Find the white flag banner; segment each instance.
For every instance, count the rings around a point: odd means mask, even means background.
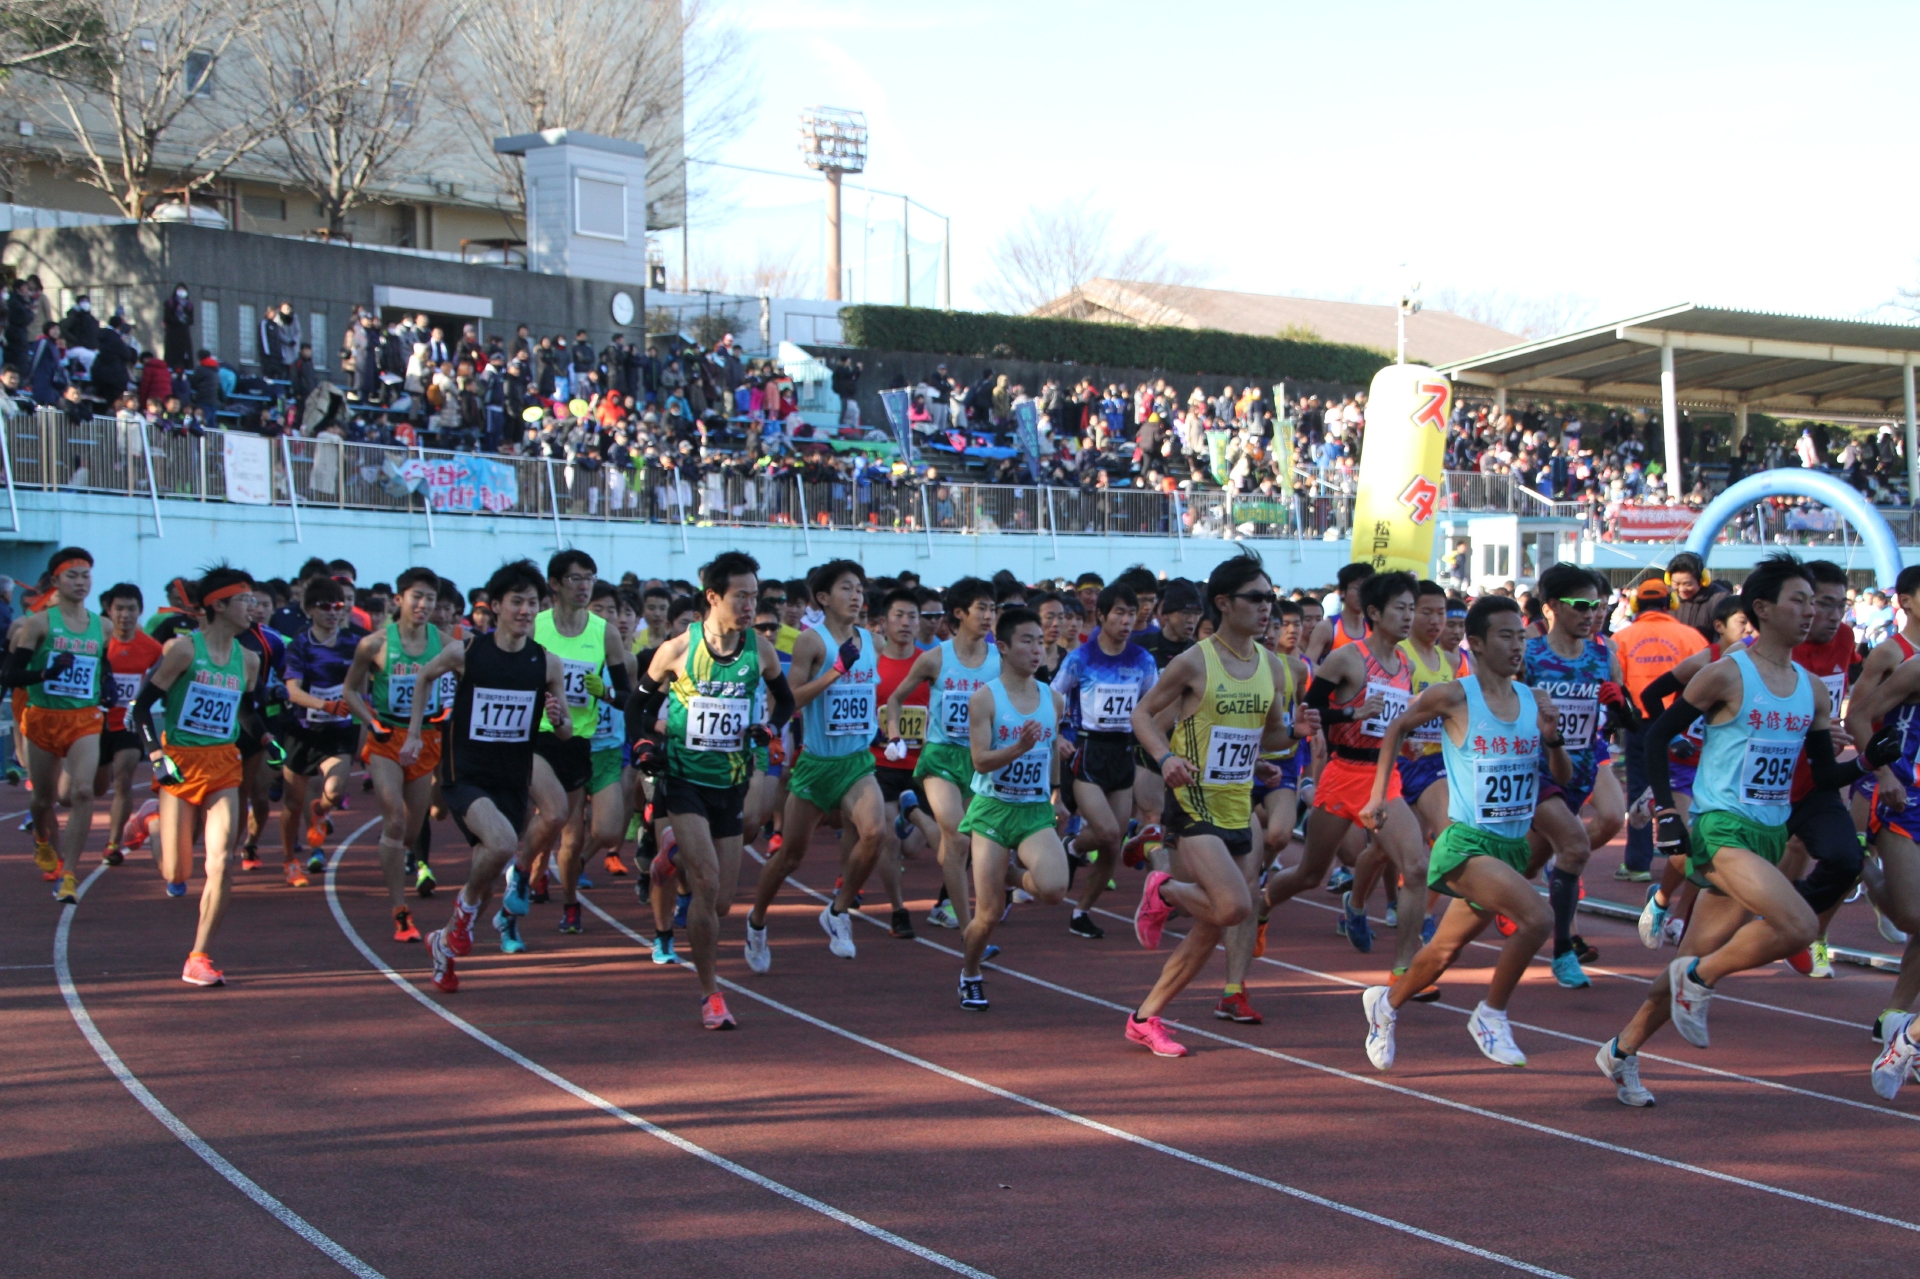
[[[224,434],[225,494],[229,502],[269,506],[272,502],[272,444],[266,437],[230,431]]]

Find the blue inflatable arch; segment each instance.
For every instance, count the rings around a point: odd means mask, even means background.
[[[1825,472],[1796,468],[1770,470],[1746,477],[1723,491],[1706,507],[1694,525],[1683,549],[1701,556],[1705,562],[1723,525],[1742,510],[1767,498],[1782,496],[1808,497],[1838,511],[1854,526],[1873,561],[1879,586],[1891,590],[1902,568],[1902,559],[1896,537],[1883,516],[1853,487]]]

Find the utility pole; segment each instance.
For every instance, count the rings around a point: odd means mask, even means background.
[[[841,179],[846,173],[863,173],[867,154],[868,131],[863,112],[839,108],[817,107],[802,111],[800,123],[800,148],[805,166],[822,172],[827,181],[827,236],[825,281],[828,300],[842,300],[841,209]]]

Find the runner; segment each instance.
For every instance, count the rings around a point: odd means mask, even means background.
[[[751,717],[757,690],[764,683],[772,697],[771,725],[776,732],[791,717],[793,698],[772,642],[750,628],[758,590],[758,562],[742,552],[725,552],[700,570],[707,616],[658,648],[626,712],[625,725],[637,769],[664,777],[656,792],[659,807],[671,816],[677,874],[693,897],[687,917],[692,958],[702,990],[701,1023],[708,1030],[732,1029],[737,1025],[718,989],[715,972],[720,918],[731,912],[742,854],[744,801],[753,766],[752,746],[771,740],[772,732]],[[655,727],[664,703],[668,723],[664,743]]]
[[[1634,620],[1611,638],[1621,674],[1620,681],[1631,698],[1655,719],[1665,706],[1651,707],[1646,698],[1652,685],[1706,646],[1698,631],[1673,617],[1670,588],[1663,578],[1649,578],[1636,586],[1633,599]],[[1646,882],[1652,878],[1653,846],[1650,822],[1638,817],[1628,827],[1625,857],[1615,877],[1632,882]],[[1637,805],[1648,785],[1643,769],[1645,724],[1624,731],[1622,739],[1627,791]],[[1671,692],[1678,694],[1685,680],[1673,684]]]
[[[457,675],[444,793],[455,822],[474,850],[468,876],[446,926],[427,935],[434,985],[448,994],[460,989],[455,960],[471,953],[473,925],[492,894],[494,882],[513,860],[527,826],[529,798],[534,784],[533,727],[540,702],[561,741],[572,735],[572,721],[565,702],[567,673],[561,658],[531,639],[545,579],[530,560],[504,564],[489,580],[485,591],[495,614],[495,631],[446,645],[417,672],[406,737],[396,761],[403,771],[416,763],[425,747],[422,725],[434,683],[446,671]]]
[[[953,637],[922,653],[887,699],[885,729],[889,744],[902,738],[901,709],[923,684],[932,684],[925,741],[913,774],[940,830],[939,857],[943,880],[942,897],[928,917],[930,925],[964,928],[971,924],[967,868],[970,844],[958,831],[971,795],[973,770],[968,748],[971,694],[999,675],[1000,656],[991,640],[997,611],[992,584],[978,577],[963,577],[946,588],[944,605],[953,630]]]
[[[35,835],[34,860],[44,874],[59,874],[54,899],[67,905],[78,902],[77,870],[89,835],[104,720],[101,703],[116,687],[104,669],[107,641],[101,618],[86,605],[91,592],[93,556],[82,548],[66,546],[49,557],[52,605],[27,617],[13,637],[1,678],[8,687],[28,691],[22,734],[31,747],[26,761],[31,783],[31,820]],[[65,831],[60,832],[55,810],[63,787],[71,808]]]
[[[423,736],[420,753],[409,766],[401,767],[398,757],[406,739],[403,730],[411,716],[416,675],[436,658],[444,645],[439,632],[429,623],[438,599],[439,576],[432,568],[408,568],[396,579],[396,618],[359,642],[345,682],[344,697],[356,716],[369,725],[366,761],[382,816],[379,855],[395,926],[394,941],[415,942],[422,940],[406,902],[406,857],[426,820],[442,746],[438,733]],[[426,716],[435,716],[440,709],[438,682],[427,688]]]
[[[160,790],[158,821],[163,877],[183,886],[190,876],[195,829],[204,832],[206,866],[195,939],[182,973],[184,983],[203,987],[224,985],[224,974],[211,963],[210,947],[225,913],[231,886],[232,834],[237,821],[241,760],[236,743],[244,716],[255,713],[260,669],[259,658],[237,642],[237,636],[251,624],[253,582],[244,571],[219,565],[197,582],[195,592],[206,619],[204,627],[168,641],[159,664],[138,693],[132,716]],[[164,700],[163,722],[156,724],[152,708]]]
[[[1342,602],[1342,611],[1331,619],[1324,619],[1315,624],[1309,633],[1305,655],[1309,661],[1317,665],[1337,649],[1365,638],[1367,618],[1362,593],[1366,581],[1375,575],[1376,571],[1372,565],[1362,562],[1353,562],[1342,567],[1337,574],[1337,590]],[[1358,634],[1350,628],[1356,620],[1360,623]]]
[[[1070,861],[1088,863],[1087,879],[1075,902],[1067,928],[1076,936],[1098,941],[1106,935],[1089,913],[1118,871],[1120,853],[1132,812],[1137,743],[1132,730],[1132,709],[1157,681],[1160,672],[1151,655],[1130,640],[1137,617],[1138,596],[1131,587],[1117,582],[1100,590],[1094,609],[1096,626],[1089,641],[1069,651],[1051,683],[1068,710],[1060,732],[1073,749],[1061,796],[1069,812],[1076,813],[1083,822],[1067,853]]]
[[[904,837],[901,830],[912,831],[911,823],[902,823],[903,810],[910,812],[919,805],[913,789],[914,773],[926,736],[929,690],[923,683],[901,706],[896,718],[901,732],[898,744],[891,741],[873,746],[877,779],[885,806],[882,849],[876,872],[889,893],[892,910],[890,929],[895,938],[914,939],[915,933],[902,894],[901,880]],[[898,586],[881,599],[878,696],[887,701],[921,655],[915,641],[919,623],[918,591]]]
[[[1051,794],[1057,779],[1061,695],[1035,678],[1046,647],[1043,624],[1035,611],[1016,606],[998,614],[996,634],[1002,673],[970,696],[969,715],[970,758],[974,768],[971,799],[959,830],[970,837],[976,902],[992,903],[1009,883],[1009,859],[1017,861],[1019,887],[1045,906],[1061,902],[1068,886],[1067,858],[1057,833]],[[1001,913],[988,907],[976,911],[964,937],[959,996],[961,1008],[981,1012],[989,1007],[980,966]]]
[[[1308,702],[1326,726],[1331,754],[1318,780],[1301,863],[1267,880],[1266,900],[1273,906],[1319,884],[1368,800],[1385,727],[1404,710],[1411,695],[1411,664],[1399,646],[1411,631],[1419,580],[1408,572],[1365,575],[1358,609],[1367,624],[1365,640],[1340,645],[1314,668]],[[1427,889],[1426,850],[1417,822],[1402,796],[1398,771],[1393,774],[1384,818],[1372,832],[1399,877],[1395,976],[1405,969],[1422,943],[1420,926]],[[1362,953],[1371,949],[1372,934],[1363,905],[1348,891],[1343,897],[1345,933]]]
[[[547,569],[551,606],[539,612],[532,639],[562,660],[567,680],[566,700],[573,727],[569,735],[559,736],[552,720],[545,718],[535,739],[534,794],[536,811],[503,898],[502,950],[513,954],[525,949],[516,921],[530,910],[534,854],[548,849],[557,835],[556,862],[562,897],[561,933],[580,933],[583,928],[577,893],[586,841],[587,796],[593,779],[593,743],[600,716],[591,682],[609,686],[622,705],[633,686],[633,656],[607,618],[590,610],[598,569],[593,557],[578,549],[565,549],[550,558]]]
[[[103,860],[114,867],[122,863],[121,833],[134,806],[131,798],[135,772],[142,755],[139,736],[129,725],[126,717],[146,677],[162,656],[162,645],[139,628],[144,598],[136,585],[122,582],[109,588],[100,598],[101,609],[111,627],[107,636],[106,657],[114,687],[113,706],[108,710],[100,743],[100,762],[96,784],[96,796],[104,782],[111,787],[107,844]]]
[[[1689,870],[1705,884],[1679,952],[1626,1027],[1598,1052],[1596,1063],[1615,1085],[1619,1101],[1632,1106],[1651,1105],[1654,1097],[1639,1081],[1637,1050],[1670,1018],[1689,1045],[1708,1047],[1707,1014],[1717,981],[1783,958],[1807,947],[1819,931],[1815,912],[1777,869],[1786,842],[1794,765],[1803,748],[1810,755],[1815,784],[1838,788],[1862,774],[1861,762],[1835,763],[1827,688],[1792,661],[1792,649],[1807,638],[1814,618],[1814,584],[1797,558],[1781,553],[1765,557],[1744,582],[1739,595],[1756,629],[1754,642],[1705,668],[1654,726],[1647,739],[1647,763],[1659,805],[1657,845],[1675,848],[1687,834],[1673,801],[1666,765],[1669,742],[1698,717],[1706,717],[1705,743],[1695,783]],[[1883,730],[1866,746],[1866,767],[1882,767],[1901,755],[1898,730]]]
[[[350,706],[344,699],[344,689],[359,637],[343,629],[349,606],[344,587],[331,577],[317,577],[307,584],[302,600],[309,627],[287,643],[286,694],[294,709],[282,768],[284,793],[281,828],[285,856],[284,873],[289,886],[306,887],[308,875],[325,869],[325,842],[333,827],[328,815],[342,800],[360,734]],[[298,849],[303,820],[307,847],[304,873]],[[309,781],[321,778],[321,793],[310,796]]]
[[[598,676],[589,684],[594,696],[597,719],[592,744],[588,813],[590,845],[584,860],[590,867],[596,854],[602,857],[603,867],[610,878],[624,877],[627,871],[619,856],[633,814],[628,800],[633,788],[624,733],[624,700]],[[596,584],[589,608],[617,629],[622,651],[631,653],[640,620],[639,599],[607,582]]]
[[[1200,588],[1186,578],[1169,580],[1159,601],[1159,629],[1143,634],[1136,642],[1153,658],[1157,668],[1163,672],[1174,659],[1192,648],[1203,611]],[[1159,773],[1143,748],[1136,747],[1132,820],[1135,833],[1122,848],[1122,864],[1133,866],[1152,859],[1160,851],[1163,834],[1160,822],[1165,805],[1165,788]]]
[[[1516,686],[1528,645],[1523,614],[1512,599],[1487,595],[1470,609],[1466,629],[1477,673],[1429,684],[1386,729],[1370,800],[1361,815],[1370,827],[1385,819],[1390,770],[1395,766],[1398,747],[1438,720],[1448,804],[1444,822],[1429,859],[1429,885],[1453,899],[1434,936],[1390,986],[1370,986],[1363,994],[1367,1055],[1378,1070],[1394,1065],[1397,1012],[1416,994],[1432,986],[1499,912],[1514,922],[1489,981],[1487,995],[1470,1016],[1467,1029],[1484,1055],[1500,1065],[1525,1066],[1526,1057],[1513,1041],[1506,1006],[1533,957],[1551,933],[1552,915],[1525,876],[1530,856],[1528,841],[1541,767],[1563,784],[1571,778],[1574,764],[1559,733],[1559,713],[1546,690]]]
[[[1284,681],[1280,659],[1258,645],[1276,598],[1259,557],[1244,549],[1212,570],[1205,593],[1220,620],[1216,634],[1173,661],[1132,711],[1133,733],[1156,763],[1169,791],[1163,823],[1174,842],[1172,864],[1179,877],[1157,870],[1148,872],[1135,919],[1136,938],[1148,949],[1157,949],[1168,917],[1178,908],[1193,918],[1192,928],[1167,962],[1154,988],[1126,1022],[1125,1037],[1161,1056],[1184,1057],[1188,1050],[1170,1035],[1159,1013],[1202,971],[1225,931],[1252,913],[1243,861],[1253,858],[1250,792],[1258,753],[1296,739],[1302,724],[1288,725],[1277,690]],[[1163,734],[1154,719],[1169,710],[1178,718],[1171,735]]]
[[[747,923],[746,958],[752,972],[767,973],[771,963],[765,915],[783,883],[803,862],[820,817],[837,809],[854,838],[850,849],[843,846],[840,887],[818,918],[834,955],[851,960],[856,954],[848,912],[878,858],[884,809],[870,749],[879,725],[876,690],[879,682],[876,647],[870,633],[854,624],[864,606],[865,574],[858,562],[837,559],[814,571],[808,582],[812,598],[824,615],[819,626],[802,632],[794,647],[791,696],[802,715],[802,753],[790,771],[781,850],[766,861]]]
[[[284,785],[277,771],[284,758],[283,741],[291,736],[292,712],[288,704],[285,683],[286,639],[266,624],[273,612],[272,596],[264,589],[254,590],[249,628],[239,634],[238,641],[261,659],[261,718],[243,717],[238,745],[242,755],[242,779],[239,800],[241,818],[235,823],[234,839],[241,841],[240,870],[251,871],[259,869],[258,841],[269,826],[272,801],[283,798]],[[270,777],[269,766],[277,770]]]

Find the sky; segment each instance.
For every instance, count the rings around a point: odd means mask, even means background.
[[[1152,233],[1214,288],[1385,302],[1406,285],[1527,297],[1573,295],[1601,322],[1683,301],[1846,317],[1873,311],[1920,277],[1919,174],[1899,140],[1920,95],[1909,57],[1920,35],[1920,4],[1659,3],[1203,3],[766,0],[734,9],[759,106],[735,134],[707,158],[799,174],[798,113],[819,103],[865,111],[871,133],[866,184],[911,196],[952,219],[954,305],[978,308],[997,242],[1029,209],[1070,199],[1112,214],[1117,236]],[[820,296],[821,185],[708,170],[692,228],[695,263],[796,259]],[[898,222],[854,222],[847,260],[868,265],[872,300],[896,300]],[[914,214],[916,273],[942,225]],[[897,218],[898,201],[875,200],[875,218]],[[849,192],[849,216],[865,214],[864,196]],[[660,245],[678,266],[678,236]]]

